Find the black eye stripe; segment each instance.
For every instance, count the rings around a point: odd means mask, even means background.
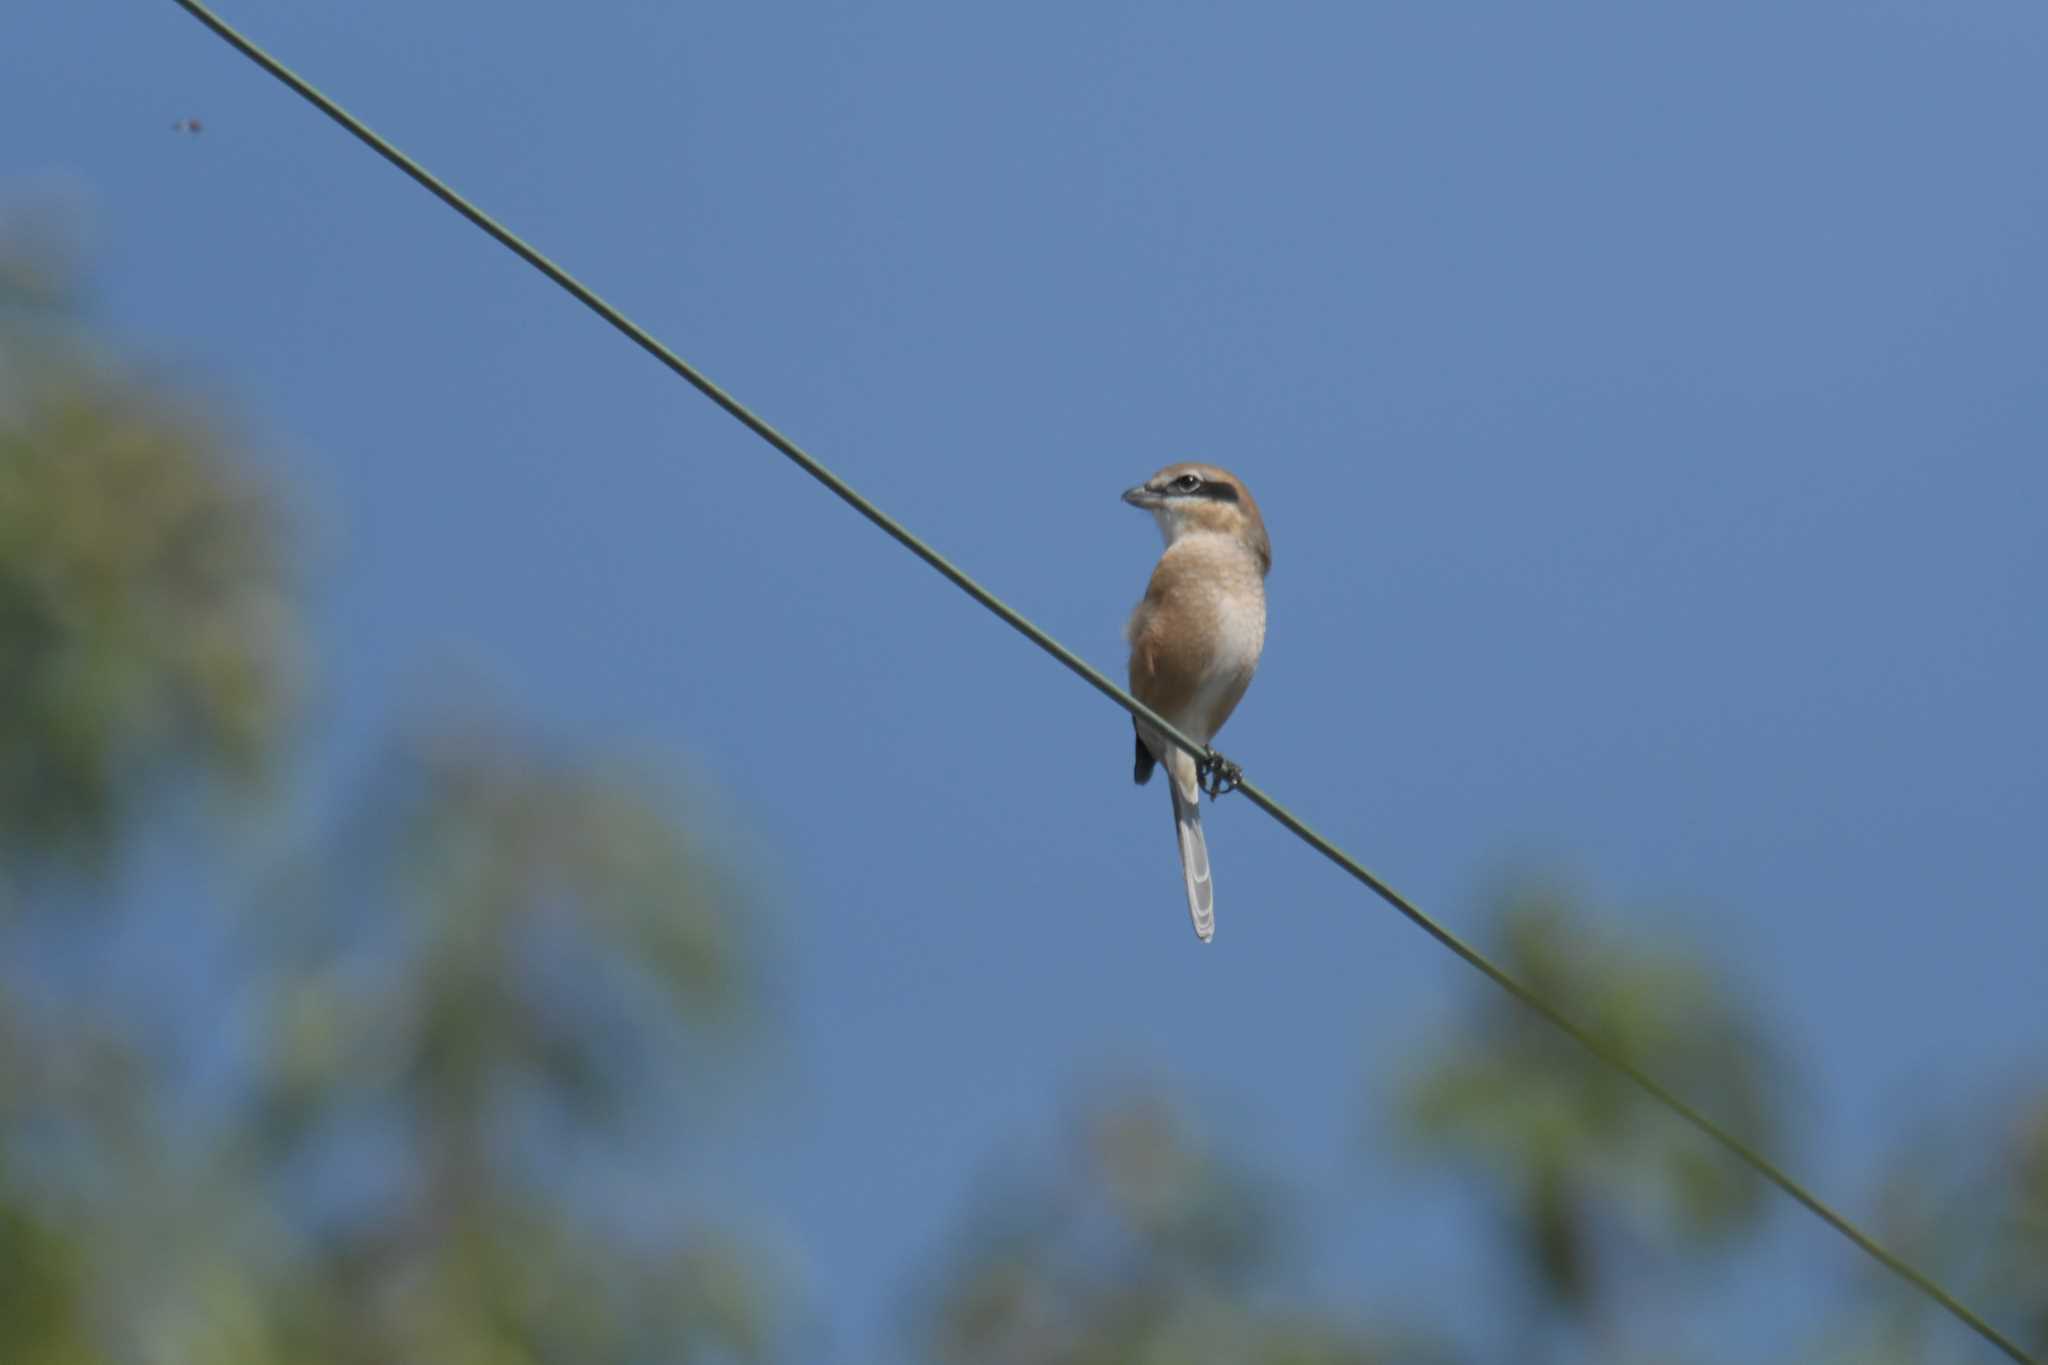
[[[1239,492],[1235,486],[1225,482],[1204,480],[1192,489],[1182,488],[1178,478],[1157,491],[1168,497],[1200,498],[1233,503],[1240,501]]]

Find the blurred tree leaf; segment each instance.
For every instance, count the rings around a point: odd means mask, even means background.
[[[384,1365],[388,1362],[737,1362],[769,1359],[780,1340],[773,1277],[736,1241],[701,1228],[679,1201],[686,1100],[700,1102],[719,1061],[758,1033],[754,899],[671,792],[613,770],[544,756],[518,735],[472,724],[420,734],[388,751],[353,819],[242,921],[192,920],[209,898],[172,878],[136,881],[146,917],[18,915],[0,926],[73,970],[60,982],[24,953],[0,953],[0,1360],[49,1365]],[[0,910],[69,902],[61,871],[106,869],[141,836],[162,795],[301,775],[279,762],[293,670],[279,507],[225,458],[221,425],[109,364],[73,319],[70,271],[0,250],[0,870]],[[210,977],[200,990],[66,990],[95,976],[113,941],[145,919],[148,936]],[[151,1031],[197,1005],[205,1027]]]
[[[351,1321],[369,1323],[370,1358],[543,1362],[694,1358],[714,1345],[730,1359],[763,1359],[771,1347],[769,1294],[745,1258],[657,1217],[633,1236],[581,1212],[576,1172],[561,1154],[599,1147],[623,1162],[615,1135],[652,1132],[673,1161],[676,1101],[718,1050],[739,1042],[755,977],[745,889],[674,819],[672,798],[621,773],[543,758],[515,739],[471,725],[421,733],[389,756],[326,868],[324,884],[291,921],[258,926],[265,954],[284,932],[289,969],[274,977],[272,1045],[251,1131],[263,1135],[259,1158],[302,1185],[307,1161],[340,1181],[366,1145],[383,1153],[381,1182],[356,1179],[338,1217],[306,1207],[310,1249]]]
[[[1493,1183],[1509,1212],[1519,1261],[1549,1302],[1589,1321],[1609,1288],[1601,1231],[1614,1226],[1633,1242],[1680,1252],[1704,1248],[1753,1225],[1765,1190],[1746,1169],[1674,1119],[1627,1080],[1500,992],[1481,986],[1462,1030],[1429,1059],[1408,1090],[1406,1113],[1412,1136],[1433,1158],[1474,1165]],[[1709,973],[1684,953],[1625,947],[1600,939],[1554,895],[1523,889],[1503,898],[1497,910],[1501,961],[1510,973],[1564,1009],[1619,1051],[1750,1141],[1775,1147],[1775,1068],[1758,1028],[1719,991]]]
[[[293,936],[294,969],[277,986],[272,1077],[289,1109],[291,1090],[311,1090],[343,1102],[373,1093],[428,1118],[518,1097],[545,1103],[562,1119],[602,1123],[639,1103],[650,1078],[740,1040],[749,997],[759,986],[746,924],[759,914],[741,884],[670,815],[675,798],[627,774],[545,759],[509,737],[470,727],[419,735],[389,757],[314,891],[292,919],[262,927]]]
[[[1139,1097],[1090,1109],[1077,1121],[1066,1159],[1052,1178],[1000,1185],[967,1227],[962,1250],[928,1296],[920,1332],[928,1356],[951,1365],[1203,1365],[1359,1365],[1444,1358],[1419,1341],[1379,1338],[1276,1300],[1283,1224],[1271,1186],[1196,1144],[1180,1115],[1156,1097]]]
[[[220,432],[195,412],[117,373],[48,321],[0,328],[0,844],[18,859],[56,854],[90,862],[104,857],[135,808],[163,782],[200,773],[247,780],[265,770],[290,693],[292,648],[272,507],[254,483],[223,458]],[[12,265],[0,274],[34,274],[29,265]]]
[[[174,1099],[154,1058],[119,1035],[119,1023],[82,1004],[29,1021],[21,1010],[0,1009],[0,1045],[8,1062],[0,1108],[0,1209],[18,1209],[17,1231],[38,1218],[43,1231],[33,1238],[12,1237],[0,1256],[20,1258],[1,1267],[0,1320],[0,1360],[39,1359],[20,1334],[62,1342],[52,1361],[267,1360],[270,1337],[261,1291],[263,1208],[213,1163],[205,1145],[173,1132]]]
[[[0,206],[0,321],[62,319],[76,313],[82,276],[80,245],[85,235],[79,206],[61,197],[45,195],[15,199]]]
[[[97,1358],[87,1338],[80,1288],[81,1265],[79,1251],[49,1227],[18,1206],[0,1202],[0,1358],[23,1365],[86,1365]]]
[[[2005,1164],[2007,1194],[1992,1274],[1993,1288],[2001,1302],[2011,1303],[2036,1354],[2048,1356],[2048,1092],[2034,1098],[2018,1117]]]
[[[1967,1121],[1954,1114],[1917,1115],[1917,1129],[1894,1151],[1879,1189],[1880,1237],[1910,1261],[1950,1287],[2036,1356],[2048,1356],[2048,1092],[2001,1100]],[[1954,1329],[1927,1298],[1874,1268],[1857,1275],[1859,1294],[1832,1329],[1823,1360],[1849,1359],[1868,1342],[1878,1343],[1888,1359],[1910,1362],[1944,1358],[1934,1346]]]

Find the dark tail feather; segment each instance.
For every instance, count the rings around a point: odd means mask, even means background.
[[[1148,784],[1156,765],[1156,759],[1141,735],[1137,735],[1134,727],[1135,755],[1133,770],[1133,782],[1139,785]]]

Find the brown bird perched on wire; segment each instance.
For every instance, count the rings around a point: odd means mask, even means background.
[[[1189,738],[1207,747],[1244,695],[1261,656],[1266,624],[1264,581],[1271,564],[1271,546],[1257,504],[1241,480],[1227,471],[1204,463],[1170,464],[1123,495],[1123,501],[1151,512],[1167,542],[1143,597],[1127,623],[1130,692]],[[1166,768],[1190,915],[1198,938],[1207,943],[1214,933],[1213,883],[1199,807],[1204,775],[1198,761],[1146,724],[1136,720],[1135,782],[1148,783],[1156,764]]]

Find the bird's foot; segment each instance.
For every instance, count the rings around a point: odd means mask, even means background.
[[[1204,759],[1198,760],[1197,768],[1198,784],[1214,800],[1234,790],[1242,780],[1242,769],[1212,750]]]

